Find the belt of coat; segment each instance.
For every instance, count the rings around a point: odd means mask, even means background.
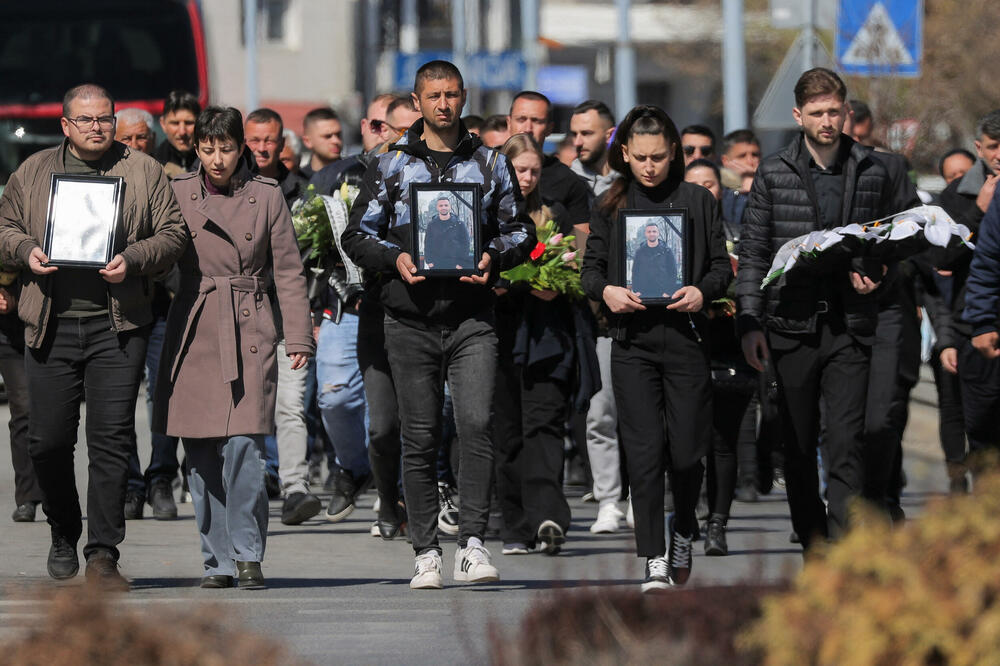
[[[207,295],[214,291],[227,294],[229,298],[228,308],[224,302],[220,302],[218,309],[218,331],[223,383],[227,384],[239,379],[239,360],[236,346],[237,314],[232,296],[232,292],[240,292],[265,295],[270,282],[266,279],[254,276],[216,276],[202,278],[198,284],[198,295],[187,321],[180,343],[179,350],[186,349],[193,324],[204,306]],[[171,382],[175,381],[183,354],[178,354],[175,358],[171,371]],[[191,287],[186,284],[182,284],[181,291]]]

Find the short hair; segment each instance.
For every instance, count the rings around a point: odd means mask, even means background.
[[[483,117],[474,114],[470,114],[462,118],[462,121],[468,131],[481,129],[483,125],[484,121]]]
[[[976,138],[985,135],[994,140],[1000,140],[1000,109],[989,112],[981,118],[977,124],[976,131]]]
[[[710,139],[712,148],[714,149],[716,142],[716,138],[714,133],[711,129],[704,125],[698,124],[692,124],[694,125],[689,125],[683,128],[680,133],[681,138],[687,134],[699,135],[708,137]]]
[[[870,107],[864,101],[853,99],[848,101],[853,117],[853,121],[856,123],[862,123],[868,120],[872,119],[872,113]]]
[[[400,96],[394,93],[380,93],[371,100],[366,108],[366,115],[371,106],[381,102],[385,103],[387,106],[400,97]]]
[[[481,129],[481,133],[490,131],[497,132],[502,132],[508,130],[508,119],[506,115],[500,114],[494,114],[486,118]]]
[[[615,121],[614,117],[609,107],[605,103],[598,100],[589,99],[579,104],[572,109],[571,115],[583,114],[591,111],[595,111],[599,117],[606,121],[609,126],[615,126]]]
[[[279,133],[283,133],[284,128],[281,116],[275,111],[269,108],[264,107],[255,110],[251,112],[246,116],[245,123],[248,124],[252,122],[262,124],[276,122],[279,127]]]
[[[940,159],[938,163],[938,172],[943,178],[944,174],[943,169],[945,161],[956,155],[961,155],[967,157],[973,165],[976,161],[976,156],[970,151],[964,148],[954,148],[945,153]]]
[[[842,79],[834,71],[821,67],[817,67],[807,71],[800,76],[794,88],[794,92],[796,107],[800,108],[812,98],[824,95],[833,95],[839,98],[842,102],[847,100],[847,89]]]
[[[154,127],[154,118],[149,112],[143,109],[131,107],[121,109],[115,113],[116,120],[121,124],[135,124],[139,122],[146,124],[151,131]]]
[[[394,113],[401,108],[414,112],[418,111],[417,110],[413,102],[412,97],[406,96],[393,97],[393,101],[386,107],[386,117]]]
[[[451,201],[450,198],[446,195],[441,194],[437,197],[436,202],[439,201],[444,200],[448,202],[450,205]]]
[[[699,158],[691,161],[685,168],[685,174],[693,169],[701,167],[706,167],[711,169],[715,175],[721,187],[721,173],[718,165],[710,160],[703,158]]]
[[[65,94],[63,99],[62,110],[63,116],[68,118],[70,113],[69,107],[72,102],[79,98],[85,99],[100,98],[106,99],[111,103],[112,111],[114,113],[114,100],[108,91],[104,88],[98,85],[90,83],[86,83],[74,87],[68,90]]]
[[[302,142],[298,135],[292,129],[285,128],[282,133],[284,138],[285,144],[287,146],[291,149],[294,155],[299,156],[302,152]]]
[[[169,92],[163,106],[163,115],[165,116],[180,110],[187,110],[197,117],[201,112],[201,106],[196,96],[189,92],[182,90],[174,90]]]
[[[313,123],[321,121],[336,120],[341,120],[335,110],[329,107],[319,107],[311,110],[304,116],[303,123],[303,130],[306,131]]]
[[[225,108],[218,106],[209,106],[198,116],[194,130],[194,141],[196,145],[204,141],[231,139],[239,145],[244,144],[244,127],[242,115],[236,108],[231,107]]]
[[[433,60],[422,65],[417,71],[414,82],[414,90],[418,95],[424,81],[431,80],[456,79],[459,83],[459,88],[464,89],[464,81],[460,71],[453,63],[443,60]]]
[[[658,232],[659,230],[659,226],[656,222],[652,221],[647,221],[645,225],[644,224],[644,229],[651,227],[655,228]]]
[[[722,144],[722,154],[726,153],[735,145],[741,143],[748,143],[760,146],[760,142],[751,129],[738,129],[727,134],[723,137]]]
[[[541,102],[545,103],[546,107],[546,120],[551,122],[551,114],[552,104],[548,97],[541,93],[536,91],[524,90],[515,95],[511,103],[511,112],[513,111],[514,105],[517,101],[522,99]]]

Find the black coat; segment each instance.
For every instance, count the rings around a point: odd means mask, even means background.
[[[675,259],[672,253],[663,242],[659,242],[655,247],[651,247],[644,240],[637,249],[634,257],[631,288],[635,292],[647,298],[663,297],[664,292],[668,298],[681,286],[677,280],[677,268]]]
[[[788,147],[764,160],[757,170],[744,214],[738,251],[739,263],[736,292],[738,302],[740,331],[761,330],[765,323],[770,330],[791,334],[815,332],[821,301],[827,301],[832,311],[843,317],[849,332],[863,343],[871,344],[877,323],[877,299],[873,294],[859,295],[850,282],[851,261],[845,257],[843,265],[821,274],[800,270],[789,274],[783,287],[771,285],[764,291],[759,286],[769,271],[775,254],[782,245],[795,238],[823,228],[809,164],[811,157],[804,145],[804,138],[800,134]],[[890,176],[883,163],[871,157],[872,149],[856,143],[843,134],[840,142],[847,142],[843,149],[850,152],[843,166],[843,200],[839,225],[868,222],[891,213],[895,198]]]
[[[726,251],[718,202],[707,189],[690,183],[675,182],[663,206],[665,210],[671,207],[686,207],[692,223],[688,249],[691,283],[702,292],[705,304],[724,296],[732,277],[730,262]],[[624,239],[618,225],[618,218],[612,219],[602,211],[603,195],[594,208],[581,275],[583,288],[589,298],[599,302],[608,319],[608,336],[618,340],[626,339],[633,314],[612,314],[602,300],[605,286],[618,284],[624,250],[621,246]],[[634,182],[628,185],[625,208],[634,207],[633,190],[636,186]],[[705,318],[704,314],[697,312],[698,318]]]

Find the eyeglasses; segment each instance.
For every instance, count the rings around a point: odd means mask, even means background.
[[[683,147],[683,151],[685,155],[690,156],[694,154],[696,150],[700,151],[701,156],[706,157],[711,156],[715,150],[710,146],[696,146],[688,145]]]
[[[101,129],[109,129],[114,126],[116,120],[114,116],[105,116],[97,117],[81,116],[76,118],[67,118],[78,130],[82,131],[92,128],[96,122]]]

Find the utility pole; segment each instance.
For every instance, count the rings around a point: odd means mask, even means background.
[[[622,119],[636,104],[636,69],[634,48],[631,43],[631,39],[629,19],[631,0],[615,0],[618,11],[618,39],[615,51],[615,116]]]
[[[537,74],[539,63],[538,45],[539,27],[539,0],[521,0],[522,48],[526,63],[525,89],[530,90],[535,90],[537,86]]]
[[[804,0],[806,5],[804,30],[805,34],[805,49],[803,55],[803,64],[806,71],[814,67],[814,45],[816,40],[815,33],[816,13],[815,0]]]
[[[724,128],[725,133],[748,127],[747,102],[746,61],[744,30],[744,0],[722,0],[724,30],[722,50],[723,62]]]
[[[256,38],[257,30],[257,0],[243,0],[244,16],[244,23],[243,27],[245,48],[245,65],[246,71],[245,84],[246,88],[245,95],[246,113],[250,112],[259,108],[257,46]]]
[[[401,7],[401,21],[399,43],[400,52],[406,54],[413,54],[419,51],[418,15],[417,0],[402,0]]]
[[[452,14],[451,18],[452,36],[453,62],[458,69],[464,73],[466,61],[467,48],[466,39],[466,6],[464,0],[452,0],[451,4]]]

